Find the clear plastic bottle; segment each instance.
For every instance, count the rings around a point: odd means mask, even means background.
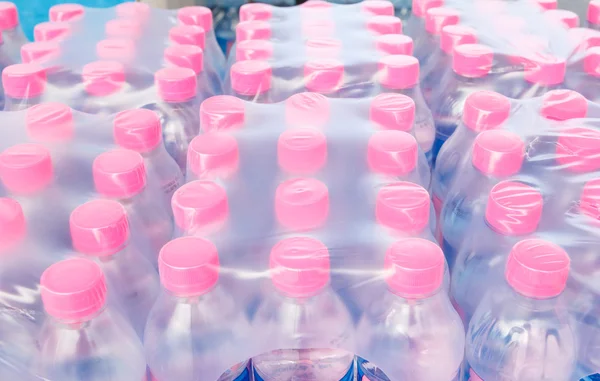
[[[575,90],[583,95],[589,100],[596,103],[600,102],[600,91],[597,90],[600,83],[600,47],[592,47],[586,50],[584,58],[579,62],[574,63],[575,67],[571,69],[567,77],[567,85],[570,89]]]
[[[106,303],[107,291],[105,278],[99,265],[87,259],[69,259],[50,266],[41,277],[41,296],[48,316],[39,339],[39,358],[36,372],[46,380],[57,381],[113,381],[146,380],[146,363],[144,357],[142,343],[126,320]]]
[[[303,71],[304,79],[304,86],[307,91],[314,92],[326,95],[329,97],[337,97],[339,91],[344,85],[344,66],[343,62],[335,58],[314,58],[309,60],[305,63]]]
[[[204,64],[204,53],[202,49],[195,45],[182,45],[176,44],[166,48],[164,52],[164,60],[167,65],[170,66],[192,69],[196,73],[197,77],[198,93],[207,96],[222,94],[222,86],[220,78],[211,77],[215,74],[205,71]]]
[[[72,24],[65,22],[44,22],[37,24],[34,28],[34,40],[37,42],[61,42],[65,40],[71,36],[73,31]]]
[[[541,96],[551,90],[560,89],[565,87],[564,83],[566,74],[566,62],[564,58],[548,54],[548,53],[535,52],[528,56],[525,62],[522,80],[516,81],[498,81],[498,85],[496,91],[503,93],[511,98],[520,99],[527,99]]]
[[[131,96],[127,94],[128,88],[126,81],[125,67],[122,63],[115,61],[96,61],[85,65],[82,69],[82,77],[83,91],[72,101],[75,109],[91,114],[110,115],[133,106],[128,104],[131,100]]]
[[[402,34],[403,30],[402,29],[403,25],[401,19],[392,15],[371,15],[366,21],[366,29],[373,34],[377,36],[383,35],[396,34]]]
[[[51,22],[75,22],[81,20],[85,15],[85,9],[82,5],[73,3],[66,3],[52,6],[49,10],[49,18]]]
[[[266,61],[248,60],[234,63],[231,67],[230,72],[230,82],[232,93],[243,100],[261,103],[271,103],[275,100],[272,91],[272,70],[271,65]]]
[[[14,63],[19,62],[20,52],[21,46],[29,42],[22,29],[19,20],[19,16],[17,8],[14,3],[7,1],[2,1],[0,4],[0,28],[6,51]]]
[[[591,0],[588,5],[587,16],[587,27],[596,30],[600,30],[600,1],[596,0]]]
[[[407,21],[405,22],[404,33],[405,34],[413,38],[416,43],[425,36],[425,19],[427,11],[431,8],[442,7],[444,4],[444,0],[412,0],[411,14]]]
[[[418,60],[420,62],[426,62],[428,57],[435,52],[439,51],[440,47],[440,37],[442,30],[445,26],[458,24],[460,20],[460,13],[455,9],[447,7],[428,7],[428,8],[425,14],[425,32],[419,40],[415,40],[414,55]]]
[[[233,96],[225,95],[219,95],[205,100],[200,106],[200,127],[202,132],[234,131],[243,128],[246,117],[244,102],[240,99]]]
[[[5,111],[19,111],[30,107],[41,102],[46,89],[47,82],[45,69],[36,64],[16,64],[5,67],[2,73],[2,82],[4,90],[5,99],[4,108]]]

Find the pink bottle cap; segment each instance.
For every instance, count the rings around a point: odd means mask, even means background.
[[[192,69],[197,75],[203,71],[203,51],[200,47],[192,45],[172,45],[174,46],[167,47],[164,52],[164,57],[165,61],[168,66]]]
[[[245,21],[238,24],[236,28],[236,41],[257,40],[267,40],[271,39],[272,32],[271,27],[269,23],[264,21]]]
[[[264,40],[248,40],[244,41],[236,42],[236,61],[255,60],[262,60],[266,61],[272,59],[274,50],[273,45],[270,41]]]
[[[273,247],[270,257],[270,270],[272,282],[279,292],[287,296],[297,298],[311,297],[319,293],[329,283],[330,263],[328,248],[320,241],[316,239],[308,237],[292,237],[280,241]]]
[[[119,112],[115,117],[113,123],[113,132],[115,143],[123,149],[130,150],[140,153],[144,153],[152,151],[160,145],[162,134],[162,128],[160,120],[156,113],[147,109],[135,109]]]
[[[411,37],[405,35],[395,34],[390,34],[388,35],[380,35],[375,38],[376,49],[381,53],[387,55],[413,55],[413,41]]]
[[[367,20],[367,29],[374,33],[378,35],[395,34],[402,34],[402,22],[400,18],[393,16],[380,15],[371,17]]]
[[[595,220],[600,220],[600,178],[596,178],[589,181],[585,184],[581,195],[580,204],[580,208],[583,213],[588,216]]]
[[[19,144],[11,147],[3,151],[0,155],[0,179],[9,192],[19,195],[33,195],[45,189],[50,185],[54,178],[53,167],[50,151],[42,145],[34,144]]]
[[[330,19],[312,18],[303,19],[301,26],[302,36],[305,39],[328,38],[332,38],[335,32],[335,26],[334,22]]]
[[[574,47],[573,51],[574,53],[585,52],[592,48],[600,46],[600,31],[587,28],[578,28],[572,28],[568,30],[568,36],[569,40]]]
[[[329,192],[327,187],[324,183],[312,178],[296,178],[285,181],[277,187],[275,198],[275,208],[277,219],[284,228],[294,231],[299,231],[315,229],[320,227],[325,224],[329,213]]]
[[[6,67],[2,72],[2,81],[4,88],[5,94],[10,97],[18,99],[28,99],[37,97],[43,94],[46,86],[46,71],[40,66],[36,64],[14,64]]]
[[[511,181],[503,181],[494,186],[490,192],[485,216],[488,223],[494,230],[503,235],[524,235],[534,233],[536,230],[541,218],[543,206],[543,198],[541,193],[536,189],[523,183]]]
[[[305,87],[310,91],[325,94],[330,94],[336,92],[343,86],[344,76],[344,66],[342,62],[336,59],[331,59],[324,58],[320,59],[314,59],[307,62],[304,67],[304,73]]]
[[[423,231],[429,225],[430,203],[430,196],[426,189],[417,184],[409,182],[396,182],[385,186],[378,191],[376,199],[376,218],[378,223],[388,228],[409,234],[417,234]]]
[[[494,59],[494,54],[492,49],[486,45],[476,44],[463,44],[456,46],[455,45],[453,57],[453,69],[455,73],[464,77],[473,78],[479,78],[487,76],[491,71]]]
[[[374,16],[378,15],[383,16],[394,16],[395,13],[394,6],[391,1],[385,0],[371,0],[369,1],[363,1],[361,4],[361,8],[363,12]]]
[[[105,197],[120,199],[126,199],[134,196],[140,193],[146,187],[146,170],[142,156],[138,153],[134,151],[122,149],[117,149],[100,154],[93,162],[93,174],[96,191]]]
[[[600,47],[594,47],[587,50],[584,60],[584,69],[587,74],[596,77],[600,77]]]
[[[89,94],[95,96],[109,96],[121,90],[125,85],[126,78],[125,75],[125,68],[122,63],[115,61],[95,61],[84,66],[82,70],[82,78],[85,91]]]
[[[37,24],[34,28],[34,38],[36,42],[45,41],[55,41],[59,42],[64,40],[70,36],[72,29],[71,24],[64,22],[45,22]]]
[[[587,17],[588,22],[591,24],[595,25],[599,25],[600,23],[600,0],[591,0],[588,6]]]
[[[574,12],[562,9],[553,9],[545,11],[544,16],[548,18],[552,22],[561,25],[567,28],[574,28],[578,27],[580,23],[579,16]]]
[[[231,174],[237,171],[239,163],[239,150],[237,140],[231,135],[215,131],[199,135],[192,140],[188,148],[187,159],[188,167],[195,176],[199,179],[212,179],[222,177],[227,177]]]
[[[0,1],[0,30],[10,30],[16,28],[19,24],[19,19],[17,7],[14,3],[6,1]]]
[[[558,7],[558,1],[556,0],[533,0],[544,10],[548,10],[557,9]]]
[[[407,132],[399,131],[378,131],[369,139],[367,153],[367,159],[370,170],[375,173],[383,174],[393,176],[403,176],[409,174],[416,168],[418,157],[418,145],[415,138]]]
[[[427,12],[430,8],[434,8],[441,7],[445,4],[443,0],[412,0],[412,14],[419,18],[424,18]]]
[[[371,103],[370,110],[370,120],[381,128],[388,130],[393,130],[408,131],[412,130],[415,117],[415,103],[410,97],[400,94],[383,93],[375,97]]]
[[[525,79],[529,82],[545,86],[551,86],[561,84],[564,80],[566,72],[566,61],[561,58],[546,54],[540,53],[528,57],[525,66]]]
[[[406,55],[389,55],[382,58],[379,62],[379,80],[381,85],[389,89],[399,90],[413,88],[419,83],[419,62],[415,57]]]
[[[301,4],[302,9],[306,11],[314,11],[323,12],[332,8],[332,4],[326,1],[320,0],[310,0]]]
[[[179,297],[185,297],[198,296],[207,293],[217,284],[220,264],[217,247],[211,242],[205,239],[198,237],[181,237],[173,240],[164,245],[160,252],[158,261],[161,284],[166,289]]]
[[[306,127],[323,128],[330,122],[330,104],[328,98],[318,93],[304,92],[290,96],[285,102],[285,109],[286,125],[289,127]]]
[[[384,267],[386,271],[386,281],[391,291],[404,298],[411,299],[420,299],[424,298],[440,289],[444,275],[445,264],[444,255],[439,246],[432,242],[421,238],[407,238],[396,242],[390,247],[386,253]]]
[[[81,254],[100,257],[114,255],[124,248],[129,238],[130,230],[126,212],[123,206],[117,201],[109,200],[97,199],[81,205],[74,209],[69,219],[71,236],[74,249]]]
[[[71,3],[65,3],[52,6],[49,11],[49,18],[51,22],[71,22],[80,20],[84,15],[85,9],[82,5]]]
[[[50,102],[48,103],[42,103],[31,107],[26,111],[25,122],[28,135],[31,139],[40,142],[50,143],[59,142],[66,142],[71,140],[74,135],[74,125],[73,116],[71,108],[63,104]]]
[[[136,39],[142,36],[143,32],[143,28],[141,22],[136,19],[115,19],[108,21],[105,25],[105,33],[108,38],[127,38]]]
[[[272,17],[273,10],[273,6],[268,4],[258,3],[248,3],[241,6],[239,13],[239,18],[241,22],[252,21],[269,21]]]
[[[59,43],[55,42],[34,42],[25,44],[21,48],[21,58],[24,63],[32,63],[40,65],[45,64],[45,63],[56,59],[60,56],[61,52],[61,48]]]
[[[197,79],[196,74],[192,69],[177,67],[168,67],[158,70],[155,74],[155,84],[159,95],[163,101],[175,103],[188,101],[196,96],[197,84]]]
[[[438,7],[434,8],[429,8],[426,13],[425,22],[425,27],[427,32],[433,35],[440,35],[444,27],[450,25],[457,25],[460,21],[460,13],[456,10],[451,8],[443,7]]]
[[[472,153],[472,162],[475,168],[487,175],[498,177],[507,177],[515,174],[519,172],[524,161],[525,149],[525,144],[520,137],[511,132],[502,130],[488,130],[480,133],[475,140]]]
[[[587,173],[600,170],[600,132],[594,129],[582,127],[576,127],[574,128],[569,128],[562,132],[557,141],[556,150],[556,159],[559,164],[565,167],[566,170],[577,173]]]
[[[205,31],[201,28],[196,26],[184,25],[175,26],[169,30],[169,40],[172,44],[187,45],[193,45],[205,50],[205,46],[206,40]]]
[[[245,120],[245,109],[244,102],[238,98],[226,95],[217,95],[203,101],[200,107],[200,125],[203,132],[207,132],[223,130],[235,130],[243,127]]]
[[[74,258],[61,261],[52,265],[45,270],[41,277],[40,283],[41,287],[41,296],[46,312],[56,319],[69,322],[83,322],[91,319],[105,306],[107,290],[105,277],[99,265],[93,261],[82,258]]]
[[[540,111],[541,116],[549,120],[562,121],[579,118],[583,118],[587,115],[588,103],[586,99],[580,94],[574,91],[568,90],[553,90],[546,93],[542,98],[542,103]]]
[[[211,10],[209,8],[202,6],[190,6],[186,7],[180,8],[177,14],[179,20],[182,24],[196,26],[200,27],[206,31],[212,31],[213,27],[213,18]]]
[[[451,55],[453,54],[455,48],[460,45],[469,44],[478,44],[477,32],[473,28],[466,26],[456,24],[458,25],[448,25],[442,28],[440,40],[440,47],[446,54]]]
[[[326,59],[330,59],[339,58],[341,54],[342,50],[342,43],[339,39],[331,38],[315,38],[311,39],[308,39],[305,44],[307,56],[314,59],[322,58]]]
[[[135,41],[130,39],[116,38],[103,39],[96,44],[96,55],[100,60],[109,61],[115,61],[123,63],[131,63],[135,58],[136,50]]]
[[[146,20],[149,16],[151,12],[151,8],[149,4],[141,2],[125,2],[127,3],[122,3],[116,6],[115,9],[116,13],[119,18],[131,18],[141,20]]]
[[[237,62],[232,65],[230,70],[231,84],[234,91],[239,94],[245,96],[255,96],[267,92],[271,87],[272,73],[272,69],[269,63],[265,61],[251,60]]]
[[[25,236],[26,232],[26,224],[25,219],[21,205],[15,200],[8,198],[0,198],[0,252],[6,252],[10,250],[20,243]]]
[[[508,119],[511,111],[511,105],[508,98],[498,93],[492,91],[482,90],[471,93],[466,99],[463,112],[463,123],[470,129],[476,132],[480,132],[486,130],[498,128]]]
[[[567,253],[559,246],[547,241],[539,239],[526,239],[515,244],[510,253],[506,267],[505,276],[508,283],[515,291],[527,297],[538,299],[544,299],[556,297],[565,289],[567,280],[569,275],[570,259]]]
[[[225,189],[216,183],[211,181],[204,181],[197,180],[188,183],[179,188],[174,194],[172,200],[172,208],[175,222],[178,228],[190,234],[212,231],[217,227],[221,227],[228,217],[229,212],[228,199]]]
[[[319,171],[325,166],[327,159],[327,141],[325,135],[318,130],[311,128],[292,128],[284,131],[280,136],[278,140],[278,163],[281,169],[288,173],[302,175],[311,175]]]

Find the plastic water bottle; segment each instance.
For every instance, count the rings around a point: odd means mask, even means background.
[[[259,306],[253,321],[253,329],[262,331],[269,340],[262,345],[262,354],[253,358],[254,378],[259,381],[286,379],[309,380],[352,380],[354,371],[353,353],[346,351],[354,349],[353,324],[350,314],[338,296],[328,287],[330,268],[328,249],[321,241],[309,237],[292,237],[280,241],[273,247],[270,258],[271,278],[274,287]],[[302,316],[301,321],[295,319],[290,320],[292,316]]]
[[[383,297],[374,299],[358,326],[358,331],[364,333],[359,339],[359,350],[377,360],[377,365],[358,357],[358,380],[381,381],[409,378],[413,380],[441,380],[458,381],[464,350],[464,329],[459,317],[442,286],[444,274],[444,257],[440,248],[433,242],[419,238],[408,238],[396,242],[387,251],[385,259],[385,282],[387,287],[382,286]]]
[[[544,12],[543,16],[553,24],[560,27],[565,28],[575,28],[579,27],[580,23],[579,16],[574,12],[564,9],[549,9]]]
[[[74,103],[82,102],[80,106],[73,107],[84,112],[92,114],[111,115],[128,107],[129,100],[130,96],[126,94],[127,90],[125,67],[122,63],[115,61],[95,61],[84,66],[82,70],[82,78],[84,93],[78,95]]]
[[[81,4],[68,3],[64,4],[59,4],[52,6],[49,10],[49,18],[51,22],[75,22],[81,20],[85,15],[85,9]]]
[[[234,136],[226,133],[221,133],[217,130],[215,131],[206,133],[199,135],[192,140],[188,148],[187,173],[187,181],[200,180],[206,180],[217,181],[222,185],[228,187],[234,186],[239,167],[239,149],[237,141]]]
[[[507,83],[514,89],[498,89],[498,91],[512,98],[521,99],[526,99],[538,97],[552,90],[564,88],[564,84],[566,72],[566,62],[563,58],[543,53],[535,52],[527,57],[524,67],[523,80],[520,86],[516,83]]]
[[[592,102],[600,103],[600,92],[596,90],[596,85],[600,83],[600,47],[590,47],[586,52],[582,62],[575,63],[576,69],[572,69],[572,74],[569,74],[567,80],[567,86],[571,89],[575,90],[583,95]]]
[[[400,34],[403,32],[402,28],[403,24],[401,19],[392,15],[373,15],[368,18],[366,22],[366,27],[372,34],[377,35]]]
[[[208,95],[222,94],[222,87],[220,79],[213,73],[205,71],[204,66],[204,53],[202,49],[194,45],[174,45],[165,49],[164,54],[164,60],[168,66],[171,66],[191,69],[196,73],[197,77],[198,93]]]
[[[210,98],[202,102],[200,106],[200,127],[203,132],[234,131],[243,127],[245,120],[245,106],[243,101],[233,96],[225,95],[220,95]]]
[[[441,7],[445,4],[443,0],[412,0],[412,13],[405,23],[404,34],[412,37],[415,42],[419,39],[421,39],[425,32],[425,19],[427,11],[431,8]]]
[[[569,90],[552,90],[543,95],[539,111],[540,115],[548,122],[552,123],[557,122],[562,122],[574,119],[583,118],[587,116],[588,108],[588,100],[578,92]]]
[[[20,52],[21,46],[29,42],[22,29],[19,20],[18,10],[14,3],[6,1],[2,1],[0,4],[0,29],[2,34],[2,38],[5,48],[14,63],[19,62]]]
[[[304,79],[303,78],[304,86],[307,91],[324,94],[330,97],[338,97],[340,89],[343,85],[344,75],[344,66],[343,62],[335,58],[312,58],[305,63],[303,71]]]
[[[261,103],[270,103],[274,101],[271,89],[272,85],[272,69],[270,64],[265,61],[251,60],[235,62],[231,67],[230,72],[230,78],[231,86],[234,95],[244,100]]]
[[[311,176],[323,180],[324,177],[322,172],[327,164],[327,157],[328,157],[326,136],[319,130],[312,128],[293,127],[286,130],[280,134],[277,143],[277,154],[278,164],[282,175],[281,179],[291,178],[301,176]]]
[[[222,287],[219,278],[219,256],[216,246],[208,240],[197,237],[182,237],[169,242],[161,251],[159,259],[160,277],[163,289],[148,319],[144,341],[146,356],[154,381],[175,379],[183,381],[197,380],[199,375],[207,379],[216,379],[218,375],[214,377],[207,376],[217,369],[228,370],[217,379],[221,381],[241,381],[249,379],[249,373],[244,356],[251,348],[240,344],[250,336],[250,324],[241,308],[237,305],[228,289]],[[237,360],[241,361],[232,367],[232,363]]]
[[[235,51],[232,51],[231,56],[235,57],[235,61],[256,60],[268,61],[272,60],[275,55],[274,47],[272,42],[265,40],[247,40],[243,41],[237,42],[235,46]]]
[[[587,27],[596,30],[600,30],[600,1],[596,0],[591,0],[588,6],[587,15]]]
[[[73,28],[71,23],[65,22],[44,22],[37,24],[34,28],[34,40],[37,42],[61,42],[67,39],[72,36]]]
[[[41,295],[48,318],[39,339],[39,366],[36,373],[48,380],[79,381],[109,381],[146,380],[146,365],[141,342],[127,321],[106,303],[107,291],[105,278],[99,265],[90,260],[77,258],[59,262],[46,269],[41,278]]]
[[[442,30],[445,26],[458,24],[460,20],[460,15],[458,11],[452,8],[446,7],[431,7],[426,11],[425,18],[425,33],[422,35],[423,37],[415,41],[415,47],[414,56],[421,62],[425,62],[428,56],[434,52],[439,51],[440,47],[440,37]]]
[[[4,90],[5,101],[4,108],[5,111],[19,111],[30,107],[41,102],[43,96],[46,88],[46,72],[41,66],[34,64],[15,64],[5,68],[2,72],[2,82]]]
[[[466,342],[466,360],[470,368],[465,376],[470,380],[480,381],[521,380],[534,380],[555,381],[571,379],[576,359],[576,338],[566,310],[561,301],[561,295],[565,287],[569,272],[569,257],[563,249],[552,243],[538,239],[529,239],[518,242],[512,249],[506,263],[505,280],[508,285],[497,289],[488,293],[477,309],[469,325]]]
[[[557,9],[558,7],[558,1],[556,0],[535,0],[535,4],[536,2],[540,7],[542,10],[546,10]]]

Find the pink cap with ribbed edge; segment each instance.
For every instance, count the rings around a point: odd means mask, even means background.
[[[580,22],[579,16],[574,12],[562,9],[552,9],[546,11],[543,15],[553,22],[555,22],[560,25],[562,25],[567,28],[575,28],[579,26]]]
[[[488,130],[480,133],[475,140],[472,153],[472,162],[475,168],[487,175],[498,177],[505,177],[513,175],[519,172],[524,161],[525,149],[525,144],[518,135],[508,131],[500,130]]]
[[[96,55],[100,60],[121,62],[126,63],[130,63],[135,58],[136,50],[135,41],[130,39],[118,38],[111,38],[99,41],[96,45]]]
[[[402,34],[402,22],[400,18],[393,16],[380,15],[382,16],[376,16],[370,17],[367,21],[367,29],[372,32],[378,35],[395,34]]]
[[[97,156],[93,163],[93,175],[96,191],[105,197],[120,199],[124,199],[132,197],[140,193],[146,187],[146,170],[143,158],[140,154],[134,151],[122,149],[117,149],[100,154]]]
[[[162,128],[160,120],[156,113],[147,109],[134,109],[120,112],[115,116],[113,123],[113,134],[116,144],[122,148],[140,153],[144,153],[152,151],[160,145],[162,136]]]
[[[196,74],[192,69],[176,67],[168,67],[157,71],[154,76],[158,94],[163,101],[176,103],[188,101],[196,96],[197,86],[197,78]]]
[[[81,258],[74,258],[61,261],[52,265],[45,270],[41,277],[40,283],[41,289],[41,296],[46,312],[56,319],[69,322],[83,322],[91,319],[105,306],[107,290],[105,277],[99,265],[92,260]]]
[[[546,299],[555,297],[561,294],[565,288],[569,274],[570,259],[567,253],[559,246],[551,242],[539,239],[527,239],[519,242],[513,246],[507,261],[505,277],[509,285],[517,292],[527,297],[538,299]]]
[[[45,189],[50,185],[54,178],[53,167],[50,151],[42,145],[34,144],[19,144],[11,147],[3,151],[0,155],[0,179],[9,192],[19,195],[33,195]]]
[[[301,30],[302,36],[304,39],[327,38],[332,38],[335,32],[335,23],[330,19],[314,18],[302,19]]]
[[[384,263],[384,267],[386,271],[386,282],[393,293],[408,299],[420,299],[428,296],[440,289],[444,275],[445,264],[444,255],[438,245],[428,240],[420,238],[407,238],[396,242],[387,250]]]
[[[49,61],[56,59],[60,56],[61,52],[61,48],[59,43],[55,42],[34,42],[25,44],[21,48],[21,58],[24,63],[28,63],[43,64]]]
[[[410,97],[400,94],[383,93],[377,96],[371,101],[369,120],[384,129],[391,130],[409,131],[412,129],[415,117],[415,103]]]
[[[587,181],[583,189],[580,200],[580,210],[586,215],[596,220],[600,220],[600,178],[597,178]]]
[[[380,53],[388,55],[413,55],[413,41],[411,37],[405,35],[395,34],[390,34],[388,35],[381,35],[376,37],[375,42],[376,48]]]
[[[320,128],[324,127],[329,123],[330,117],[330,104],[328,98],[318,93],[304,92],[290,96],[285,102],[285,118],[287,127],[311,127]]]
[[[494,57],[493,51],[489,46],[478,44],[464,44],[455,47],[453,57],[453,71],[464,77],[475,78],[485,77],[489,74],[492,68]]]
[[[265,61],[251,60],[237,62],[231,66],[230,73],[231,86],[236,93],[246,96],[254,96],[268,91],[271,87],[272,73],[272,69],[269,63]]]
[[[344,78],[344,63],[336,59],[321,58],[308,61],[304,66],[304,73],[305,87],[310,91],[325,94],[329,94],[338,91],[343,84]]]
[[[341,40],[334,38],[315,38],[309,39],[305,42],[306,52],[307,56],[311,58],[339,58],[341,54],[342,48],[342,44]]]
[[[25,219],[21,205],[15,200],[8,198],[0,198],[0,253],[10,250],[20,243],[25,236],[26,232],[26,224]]]
[[[396,182],[384,186],[377,192],[375,211],[377,222],[382,225],[391,229],[411,234],[417,234],[423,231],[429,225],[430,205],[430,196],[426,189],[417,184],[409,182]]]
[[[82,70],[82,79],[85,91],[89,94],[95,96],[109,96],[121,90],[125,85],[126,80],[125,71],[125,67],[122,63],[115,61],[95,61],[84,66]]]
[[[239,18],[241,22],[250,21],[267,21],[271,19],[273,11],[273,6],[268,4],[256,3],[249,3],[241,6],[239,13]]]
[[[26,112],[25,121],[27,133],[30,138],[36,141],[49,143],[56,142],[65,142],[69,141],[73,138],[75,129],[72,110],[69,106],[59,103],[49,102],[31,106]]]
[[[389,55],[379,60],[379,81],[381,85],[389,89],[400,90],[415,87],[419,82],[419,61],[415,57],[407,55]]]
[[[188,148],[187,159],[188,169],[198,178],[211,179],[217,177],[226,177],[230,174],[236,172],[239,164],[239,150],[237,140],[232,136],[228,134],[216,132],[211,132],[199,135],[192,140]]]
[[[286,296],[298,298],[310,297],[317,294],[328,285],[330,276],[330,261],[328,248],[320,241],[309,237],[294,237],[280,240],[272,249],[270,257],[270,272],[272,281],[277,290]]]
[[[311,178],[296,178],[285,181],[277,187],[275,197],[275,210],[278,222],[285,228],[296,231],[315,229],[320,227],[325,224],[329,213],[329,192],[327,186],[318,180]]]
[[[198,237],[181,237],[173,240],[164,245],[160,252],[158,260],[159,270],[161,283],[165,289],[179,297],[185,297],[196,296],[204,294],[211,290],[218,282],[220,265],[218,251],[215,245],[211,242],[205,239]]]
[[[243,127],[245,120],[245,109],[244,102],[238,98],[226,95],[219,95],[206,99],[200,106],[200,126],[203,132],[222,130],[231,130]]]
[[[485,217],[487,222],[494,230],[503,235],[524,235],[534,233],[537,228],[541,218],[543,206],[543,197],[539,190],[523,183],[510,181],[505,181],[499,183],[493,187],[489,194]]]
[[[129,38],[136,39],[142,36],[143,32],[143,27],[140,21],[135,19],[116,19],[108,21],[105,25],[105,33],[108,38]]]
[[[128,242],[130,231],[126,210],[119,202],[111,200],[96,199],[88,202],[75,208],[71,214],[69,222],[73,248],[78,252],[82,254],[101,257],[113,255],[122,250]]]
[[[220,226],[227,220],[229,212],[228,198],[225,189],[213,181],[196,180],[188,183],[179,188],[174,194],[172,200],[172,208],[175,222],[179,229],[193,233],[199,231],[211,230],[213,226]]]
[[[447,54],[452,55],[456,46],[467,44],[475,44],[478,42],[477,33],[473,28],[463,25],[455,24],[457,25],[448,25],[443,27],[441,31],[440,44],[441,49]]]
[[[132,18],[140,20],[144,20],[147,19],[151,11],[150,5],[142,2],[127,2],[117,5],[115,8],[115,12],[119,18]]]
[[[277,149],[279,166],[284,171],[288,173],[304,175],[310,175],[315,173],[322,169],[325,165],[327,160],[327,141],[325,135],[318,130],[311,128],[291,128],[283,132],[279,137]]]
[[[36,64],[15,64],[6,67],[2,72],[2,81],[4,88],[5,94],[10,97],[20,99],[25,99],[38,97],[44,93],[46,86],[46,72],[44,68]]]
[[[11,2],[5,1],[0,1],[0,30],[8,30],[16,28],[19,24],[19,18],[17,8],[15,4]]]
[[[600,77],[600,47],[594,47],[587,50],[586,55],[584,59],[584,71],[589,75],[596,77]]]
[[[202,28],[196,26],[182,25],[178,25],[173,27],[169,31],[169,40],[172,44],[187,45],[193,45],[203,49],[205,48],[206,39],[205,32]]]
[[[189,6],[178,9],[180,10],[177,13],[178,20],[183,24],[187,25],[191,25],[200,27],[206,31],[211,31],[213,28],[213,18],[211,10],[209,8],[202,6]]]
[[[34,28],[34,38],[36,42],[45,41],[60,41],[64,40],[70,36],[72,29],[71,24],[64,22],[44,22],[37,24]]]
[[[415,138],[407,132],[399,131],[378,131],[373,134],[369,140],[367,151],[367,160],[369,167],[372,172],[394,176],[401,176],[409,174],[416,168],[418,157],[418,145]]]
[[[596,25],[600,24],[600,0],[591,0],[588,6],[587,17],[587,21],[591,24]]]
[[[200,47],[192,45],[175,45],[166,48],[164,52],[164,58],[167,65],[175,67],[188,68],[193,70],[197,75],[203,71],[203,51]]]
[[[264,40],[248,40],[244,41],[236,42],[236,61],[255,60],[270,60],[273,56],[273,52],[274,50],[273,45],[270,41]]]
[[[480,90],[472,93],[466,98],[462,118],[464,124],[470,129],[476,132],[480,132],[485,130],[494,129],[502,125],[509,117],[511,110],[511,104],[508,98],[496,92],[484,90]]]
[[[413,15],[420,18],[424,18],[428,9],[432,8],[441,7],[445,4],[443,0],[412,0],[412,11]]]
[[[52,6],[49,11],[49,17],[50,21],[55,22],[69,22],[76,21],[82,18],[85,12],[85,8],[81,5],[72,3],[68,3],[64,4],[60,4]]]
[[[558,138],[556,148],[556,161],[567,170],[571,172],[580,173],[586,173],[600,170],[600,131],[594,129],[582,127],[564,129]]]
[[[542,98],[542,103],[540,111],[540,115],[545,118],[550,120],[563,121],[579,118],[583,118],[587,115],[588,103],[585,97],[575,91],[567,90],[553,90],[546,93]]]
[[[557,57],[550,55],[541,53],[537,53],[526,58],[524,78],[529,82],[545,86],[551,86],[561,84],[564,80],[566,73],[566,61],[562,58]]]
[[[558,1],[556,0],[534,0],[534,2],[538,4],[542,9],[546,10],[557,9],[558,5]]]
[[[456,10],[452,8],[442,7],[435,8],[431,8],[427,10],[425,20],[425,28],[428,33],[434,35],[441,35],[442,30],[445,26],[458,24],[460,21],[460,13]]]
[[[236,26],[236,41],[257,40],[269,40],[272,34],[271,27],[269,23],[264,21],[247,21],[241,22]]]
[[[391,1],[385,0],[371,0],[369,1],[363,1],[361,4],[361,10],[365,13],[372,15],[393,16],[395,12],[394,7]]]

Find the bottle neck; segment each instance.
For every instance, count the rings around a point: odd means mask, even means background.
[[[4,111],[19,111],[27,109],[37,104],[41,103],[41,96],[34,97],[28,98],[14,98],[9,96],[5,96],[5,102]]]

